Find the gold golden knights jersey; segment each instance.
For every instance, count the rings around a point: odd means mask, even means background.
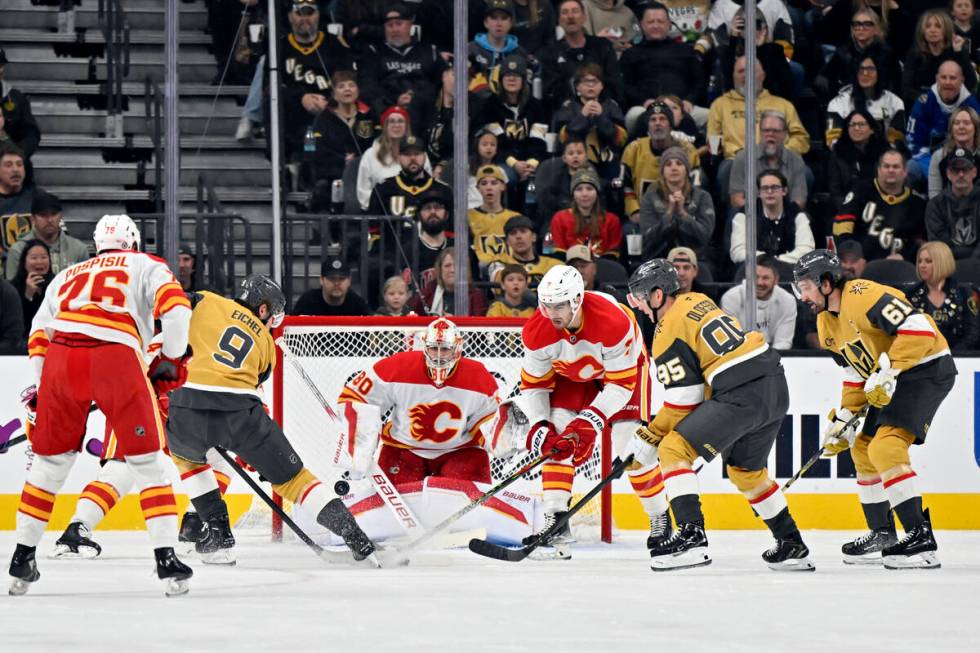
[[[194,306],[191,320],[189,341],[194,353],[188,367],[188,377],[185,388],[203,391],[261,396],[258,388],[270,374],[275,364],[275,346],[271,335],[267,328],[250,310],[234,301],[209,292],[200,292],[193,295]]]
[[[893,368],[902,372],[950,353],[947,342],[930,316],[923,314],[909,303],[904,293],[894,288],[863,279],[845,282],[842,292],[839,312],[822,311],[817,317],[817,329],[821,347],[831,352],[836,362],[847,370],[843,386],[841,406],[855,412],[865,405],[864,382],[878,367],[878,358],[882,352],[887,352]]]
[[[494,260],[500,258],[505,254],[509,254],[504,231],[504,226],[510,218],[519,215],[517,212],[505,209],[497,213],[488,213],[477,208],[468,210],[468,218],[471,234],[471,242],[481,266],[485,267]]]
[[[693,292],[678,295],[673,305],[658,322],[652,345],[652,352],[657,378],[665,388],[663,407],[655,417],[652,428],[656,434],[663,436],[670,432],[680,420],[705,400],[707,394],[736,387],[768,373],[774,364],[778,365],[778,357],[769,352],[769,347],[761,333],[754,331],[744,332],[738,320],[720,308],[706,295]]]

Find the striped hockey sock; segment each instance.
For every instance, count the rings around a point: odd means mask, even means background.
[[[153,548],[172,547],[176,545],[177,535],[177,508],[175,498],[171,486],[167,485],[148,487],[140,492],[140,504]]]
[[[628,472],[628,476],[634,492],[640,501],[648,515],[658,515],[667,510],[668,506],[663,478],[659,464],[656,464]]]

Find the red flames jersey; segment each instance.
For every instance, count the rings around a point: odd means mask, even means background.
[[[466,447],[483,446],[482,426],[495,416],[499,401],[497,381],[480,362],[465,358],[460,359],[456,368],[442,387],[437,387],[429,377],[423,351],[407,351],[384,358],[348,381],[341,393],[339,402],[370,403],[379,407],[382,415],[391,412],[382,428],[381,439],[385,444],[410,450],[421,457],[432,459],[450,451]]]

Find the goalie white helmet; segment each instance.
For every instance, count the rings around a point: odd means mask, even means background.
[[[423,350],[427,366],[433,381],[437,386],[442,386],[452,373],[462,355],[463,339],[458,327],[450,320],[440,317],[429,324],[423,337]]]
[[[579,271],[573,267],[565,265],[558,265],[549,269],[540,282],[537,289],[538,298],[541,305],[541,310],[545,317],[551,318],[545,310],[546,307],[557,308],[567,302],[571,310],[571,319],[574,320],[583,303],[585,290],[584,281]]]
[[[95,228],[93,236],[97,253],[112,250],[138,250],[141,242],[140,233],[135,223],[127,214],[108,214],[102,216]]]

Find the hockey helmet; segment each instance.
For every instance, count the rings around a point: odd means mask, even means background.
[[[431,378],[437,386],[442,386],[451,375],[462,355],[463,337],[458,327],[448,319],[440,317],[429,324],[423,336],[423,352]]]
[[[680,288],[680,282],[676,270],[671,262],[666,259],[658,258],[645,262],[634,271],[628,282],[629,293],[627,299],[632,307],[639,308],[643,302],[647,302],[655,289],[660,288],[666,297],[675,295]]]
[[[268,276],[261,274],[252,274],[245,278],[241,283],[236,299],[241,304],[245,306],[258,316],[260,305],[266,305],[270,315],[266,322],[270,329],[280,325],[283,319],[286,300],[283,292],[278,284]]]
[[[576,268],[566,265],[557,265],[548,270],[536,288],[541,310],[545,317],[549,317],[545,311],[545,307],[556,308],[567,302],[572,311],[572,321],[580,310],[584,300],[585,286],[581,274]]]
[[[135,223],[127,214],[106,214],[101,217],[94,230],[93,237],[97,253],[113,250],[138,250],[141,242],[140,233]]]
[[[799,285],[802,280],[808,280],[819,286],[827,279],[834,288],[840,286],[844,279],[843,269],[839,258],[836,253],[826,249],[816,249],[801,256],[794,266],[794,280],[792,287],[798,299],[802,297]]]

